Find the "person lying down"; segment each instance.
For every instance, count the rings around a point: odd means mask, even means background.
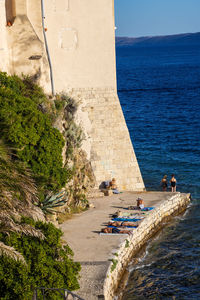
[[[119,221],[113,221],[115,222],[110,222],[109,221],[108,226],[123,227],[128,227],[126,226],[133,227],[138,227],[138,224],[133,224],[133,222]]]
[[[130,234],[133,232],[129,230],[121,230],[117,228],[105,228],[100,231],[103,233],[113,233],[117,234],[115,233],[120,234]]]

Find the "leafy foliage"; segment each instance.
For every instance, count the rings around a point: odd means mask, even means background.
[[[24,77],[22,81],[19,77],[15,75],[13,76],[9,76],[4,72],[0,72],[0,86],[4,88],[7,88],[14,92],[14,93],[30,99],[34,102],[38,104],[42,103],[47,101],[46,97],[43,91],[42,92],[42,88],[35,84],[33,82],[30,77]]]
[[[31,220],[24,218],[24,221],[29,223],[37,229],[42,231],[45,237],[45,239],[41,241],[35,238],[31,238],[27,236],[21,236],[16,233],[11,233],[9,237],[0,233],[0,240],[10,247],[14,246],[18,251],[22,253],[26,260],[27,266],[24,265],[20,262],[14,262],[8,257],[4,256],[1,258],[0,271],[0,294],[2,300],[7,299],[13,300],[16,299],[26,300],[32,298],[34,286],[35,287],[65,288],[71,290],[79,289],[79,285],[77,279],[80,268],[80,264],[75,262],[72,260],[73,252],[67,245],[62,246],[61,241],[62,232],[52,224],[39,222],[35,223]],[[47,299],[51,300],[63,298],[59,296],[55,297],[55,294],[52,292],[47,295]]]
[[[81,265],[72,261],[73,253],[69,247],[61,244],[61,238],[62,232],[50,224],[32,221],[24,217],[21,223],[21,215],[32,216],[36,213],[41,216],[41,210],[34,204],[38,204],[37,189],[31,173],[40,187],[41,194],[50,190],[57,192],[72,176],[71,170],[63,167],[62,156],[62,149],[65,142],[61,133],[52,126],[51,105],[41,89],[28,78],[21,79],[16,76],[9,76],[5,73],[0,73],[0,122],[1,138],[10,149],[6,148],[4,144],[0,141],[0,261],[0,291],[1,299],[31,299],[34,287],[41,286],[60,288],[65,288],[72,290],[79,288],[77,278]],[[52,211],[53,207],[62,205],[65,201],[61,194],[56,194],[45,199],[43,208],[46,204],[46,210]],[[46,295],[49,300],[60,299],[58,295]],[[73,113],[75,108],[72,103],[70,113]],[[62,106],[57,108],[62,110]]]
[[[41,89],[35,85],[27,78],[23,80],[16,76],[8,76],[4,73],[0,73],[0,127],[3,139],[10,146],[17,148],[16,153],[21,160],[28,163],[28,165],[32,170],[38,184],[46,189],[57,191],[66,184],[69,175],[70,178],[70,172],[63,167],[62,162],[62,149],[64,145],[64,140],[62,135],[57,129],[52,127],[51,118],[49,114],[41,112],[39,105],[47,100]]]

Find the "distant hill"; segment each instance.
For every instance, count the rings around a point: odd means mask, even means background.
[[[190,45],[199,45],[200,47],[200,32],[196,32],[198,33],[188,33],[172,35],[160,36],[150,36],[134,38],[124,37],[116,37],[116,46],[119,47],[142,47],[167,46]]]

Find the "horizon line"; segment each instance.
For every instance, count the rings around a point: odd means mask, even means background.
[[[114,37],[119,38],[150,38],[161,37],[172,36],[185,35],[189,34],[188,35],[200,33],[200,31],[196,32],[188,32],[182,33],[168,34],[152,35],[135,36],[124,36],[126,35],[120,36],[117,35]]]

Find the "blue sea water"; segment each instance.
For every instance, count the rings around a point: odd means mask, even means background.
[[[191,193],[193,200],[191,205],[184,216],[178,217],[164,228],[159,236],[148,245],[148,254],[143,257],[136,266],[130,265],[131,272],[128,283],[124,292],[123,300],[136,299],[200,299],[200,47],[186,46],[147,48],[122,47],[116,48],[117,60],[117,73],[118,93],[129,131],[147,190],[160,190],[160,180],[166,173],[169,180],[173,172],[177,180],[177,190],[182,192]]]

